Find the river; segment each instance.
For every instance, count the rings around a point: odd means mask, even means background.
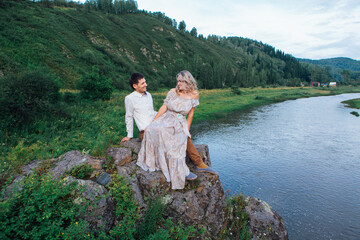
[[[349,113],[355,109],[346,108],[341,102],[349,99],[360,98],[360,94],[343,94],[334,96],[317,97],[293,100],[264,106],[255,109],[232,113],[224,119],[214,120],[193,125],[191,131],[194,143],[208,145],[213,168],[218,171],[224,190],[230,190],[232,194],[242,193],[247,195],[256,197],[269,203],[283,218],[291,240],[316,239],[342,239],[351,240],[360,239],[360,118]]]

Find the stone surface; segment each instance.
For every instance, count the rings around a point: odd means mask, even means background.
[[[95,182],[104,186],[108,184],[111,180],[111,178],[110,174],[106,173],[107,172],[102,172],[95,180]]]
[[[280,215],[275,212],[270,206],[270,205],[265,202],[253,197],[245,197],[245,201],[247,204],[245,210],[249,216],[249,223],[251,232],[253,236],[253,240],[263,239],[266,240],[288,240],[288,234],[284,224],[284,222]]]
[[[111,148],[106,151],[106,155],[111,157],[113,159],[116,166],[122,166],[126,164],[127,163],[131,162],[132,158],[132,152],[130,148]]]
[[[132,139],[128,141],[123,142],[121,145],[123,147],[129,148],[136,154],[138,154],[140,150],[141,146],[141,142],[139,138],[137,138],[133,139],[135,138]]]
[[[96,230],[100,230],[103,227],[106,231],[110,230],[114,223],[115,217],[115,204],[114,200],[110,197],[106,196],[108,192],[105,187],[90,180],[84,180],[76,179],[70,176],[64,179],[69,183],[76,181],[79,186],[84,186],[84,190],[81,195],[86,199],[92,201],[87,208],[85,214],[81,217],[85,220],[89,222],[90,227]]]
[[[7,198],[11,196],[13,192],[15,185],[17,189],[21,191],[22,189],[22,187],[20,183],[25,177],[30,175],[36,168],[40,166],[40,162],[39,160],[35,160],[31,162],[22,167],[22,173],[16,176],[12,183],[8,186],[5,192],[4,197],[5,198]]]
[[[206,165],[211,166],[211,162],[209,152],[208,146],[204,144],[200,145],[194,145],[196,149],[202,158],[203,161]],[[192,162],[188,156],[187,155],[186,161],[187,165],[192,169],[192,167],[196,167],[195,166]]]
[[[91,158],[89,161],[89,163],[94,170],[101,170],[103,165],[103,161],[98,159]]]
[[[137,154],[142,144],[139,139],[132,139],[122,144],[122,148],[112,148],[107,150],[107,155],[112,157],[115,163],[116,173],[126,178],[132,186],[132,193],[135,200],[140,207],[141,216],[146,212],[147,202],[143,199],[149,199],[158,195],[167,206],[165,216],[172,217],[175,222],[181,221],[186,226],[205,227],[209,234],[205,238],[216,239],[224,223],[224,192],[219,177],[208,173],[198,172],[190,159],[186,159],[187,164],[192,172],[199,176],[195,181],[187,181],[184,190],[173,190],[161,171],[151,172],[145,171],[136,165]],[[105,186],[112,181],[111,175],[103,170],[103,163],[110,164],[105,160],[86,155],[82,155],[80,151],[71,151],[52,161],[53,167],[48,171],[53,173],[54,178],[60,178],[73,167],[84,163],[91,164],[95,170],[90,180],[80,180],[73,177],[67,177],[68,182],[75,181],[86,189],[81,195],[93,203],[89,205],[83,218],[89,222],[91,228],[108,230],[115,224],[115,203],[113,199],[107,196],[108,192]],[[283,220],[267,203],[252,197],[245,197],[247,204],[245,209],[249,216],[249,225],[254,240],[261,239],[289,239]],[[7,195],[10,194],[14,185],[40,166],[40,161],[34,161],[23,167],[23,173],[17,176],[13,183],[7,190]],[[208,145],[195,145],[205,164],[211,166]],[[81,204],[80,196],[77,201]]]
[[[40,161],[38,160],[34,160],[23,167],[22,170],[23,175],[27,176],[31,174],[30,173],[38,167],[40,166]]]
[[[187,226],[191,225],[206,228],[210,235],[208,236],[217,236],[223,225],[224,217],[223,207],[224,201],[224,192],[220,180],[218,176],[196,171],[193,163],[188,158],[187,164],[192,172],[193,172],[199,177],[194,181],[187,181],[184,190],[171,190],[171,184],[167,182],[165,177],[160,170],[153,172],[145,171],[138,167],[133,175],[138,181],[138,187],[141,191],[142,199],[157,195],[162,197],[163,201],[167,206],[166,215],[178,221],[179,220]],[[195,145],[196,148],[206,164],[211,166],[208,148],[207,145]],[[118,173],[121,174],[134,171],[130,167],[125,170],[124,168],[118,168]]]
[[[57,160],[55,165],[56,166],[49,171],[53,173],[53,178],[58,179],[62,176],[69,170],[73,167],[77,165],[84,164],[90,164],[90,162],[101,161],[89,155],[84,155],[79,151],[71,151],[66,153],[57,159]]]

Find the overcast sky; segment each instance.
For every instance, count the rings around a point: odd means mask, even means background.
[[[153,12],[159,11],[179,22],[184,20],[189,31],[195,26],[198,34],[202,34],[206,37],[210,34],[222,36],[236,36],[253,39],[270,45],[298,58],[320,59],[338,57],[348,57],[353,59],[360,60],[360,0],[137,0],[138,8]]]

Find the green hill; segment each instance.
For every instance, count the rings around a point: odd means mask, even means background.
[[[301,62],[306,62],[318,65],[325,67],[328,66],[337,69],[353,71],[360,71],[360,61],[355,60],[350,58],[339,57],[337,58],[323,59],[319,60],[303,59],[297,59]]]
[[[338,81],[343,81],[354,84],[359,84],[360,80],[360,61],[355,60],[349,58],[339,57],[337,58],[323,59],[319,60],[303,59],[298,59],[300,62],[313,64],[314,65],[319,66],[323,68],[328,70],[331,74],[332,77]]]
[[[217,36],[197,36],[196,31],[179,30],[169,18],[160,13],[152,13],[137,11],[130,13],[108,13],[104,10],[95,9],[82,4],[70,3],[54,4],[48,1],[39,2],[3,0],[0,5],[0,75],[5,76],[11,73],[18,73],[34,69],[43,68],[50,69],[58,78],[62,88],[68,88],[73,89],[84,74],[90,72],[93,66],[98,68],[102,74],[110,78],[118,89],[128,88],[127,79],[132,72],[142,72],[151,82],[150,86],[154,89],[161,87],[173,87],[175,83],[175,74],[181,70],[186,69],[192,72],[202,88],[218,88],[235,85],[245,87],[275,84],[280,85],[297,85],[302,81],[309,81],[310,72],[293,57],[263,43],[238,37],[225,38]]]

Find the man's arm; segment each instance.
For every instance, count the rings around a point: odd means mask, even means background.
[[[131,101],[127,96],[125,99],[125,110],[126,108],[125,120],[127,133],[127,137],[125,137],[121,140],[120,144],[131,139],[133,136],[133,117],[134,109]]]

